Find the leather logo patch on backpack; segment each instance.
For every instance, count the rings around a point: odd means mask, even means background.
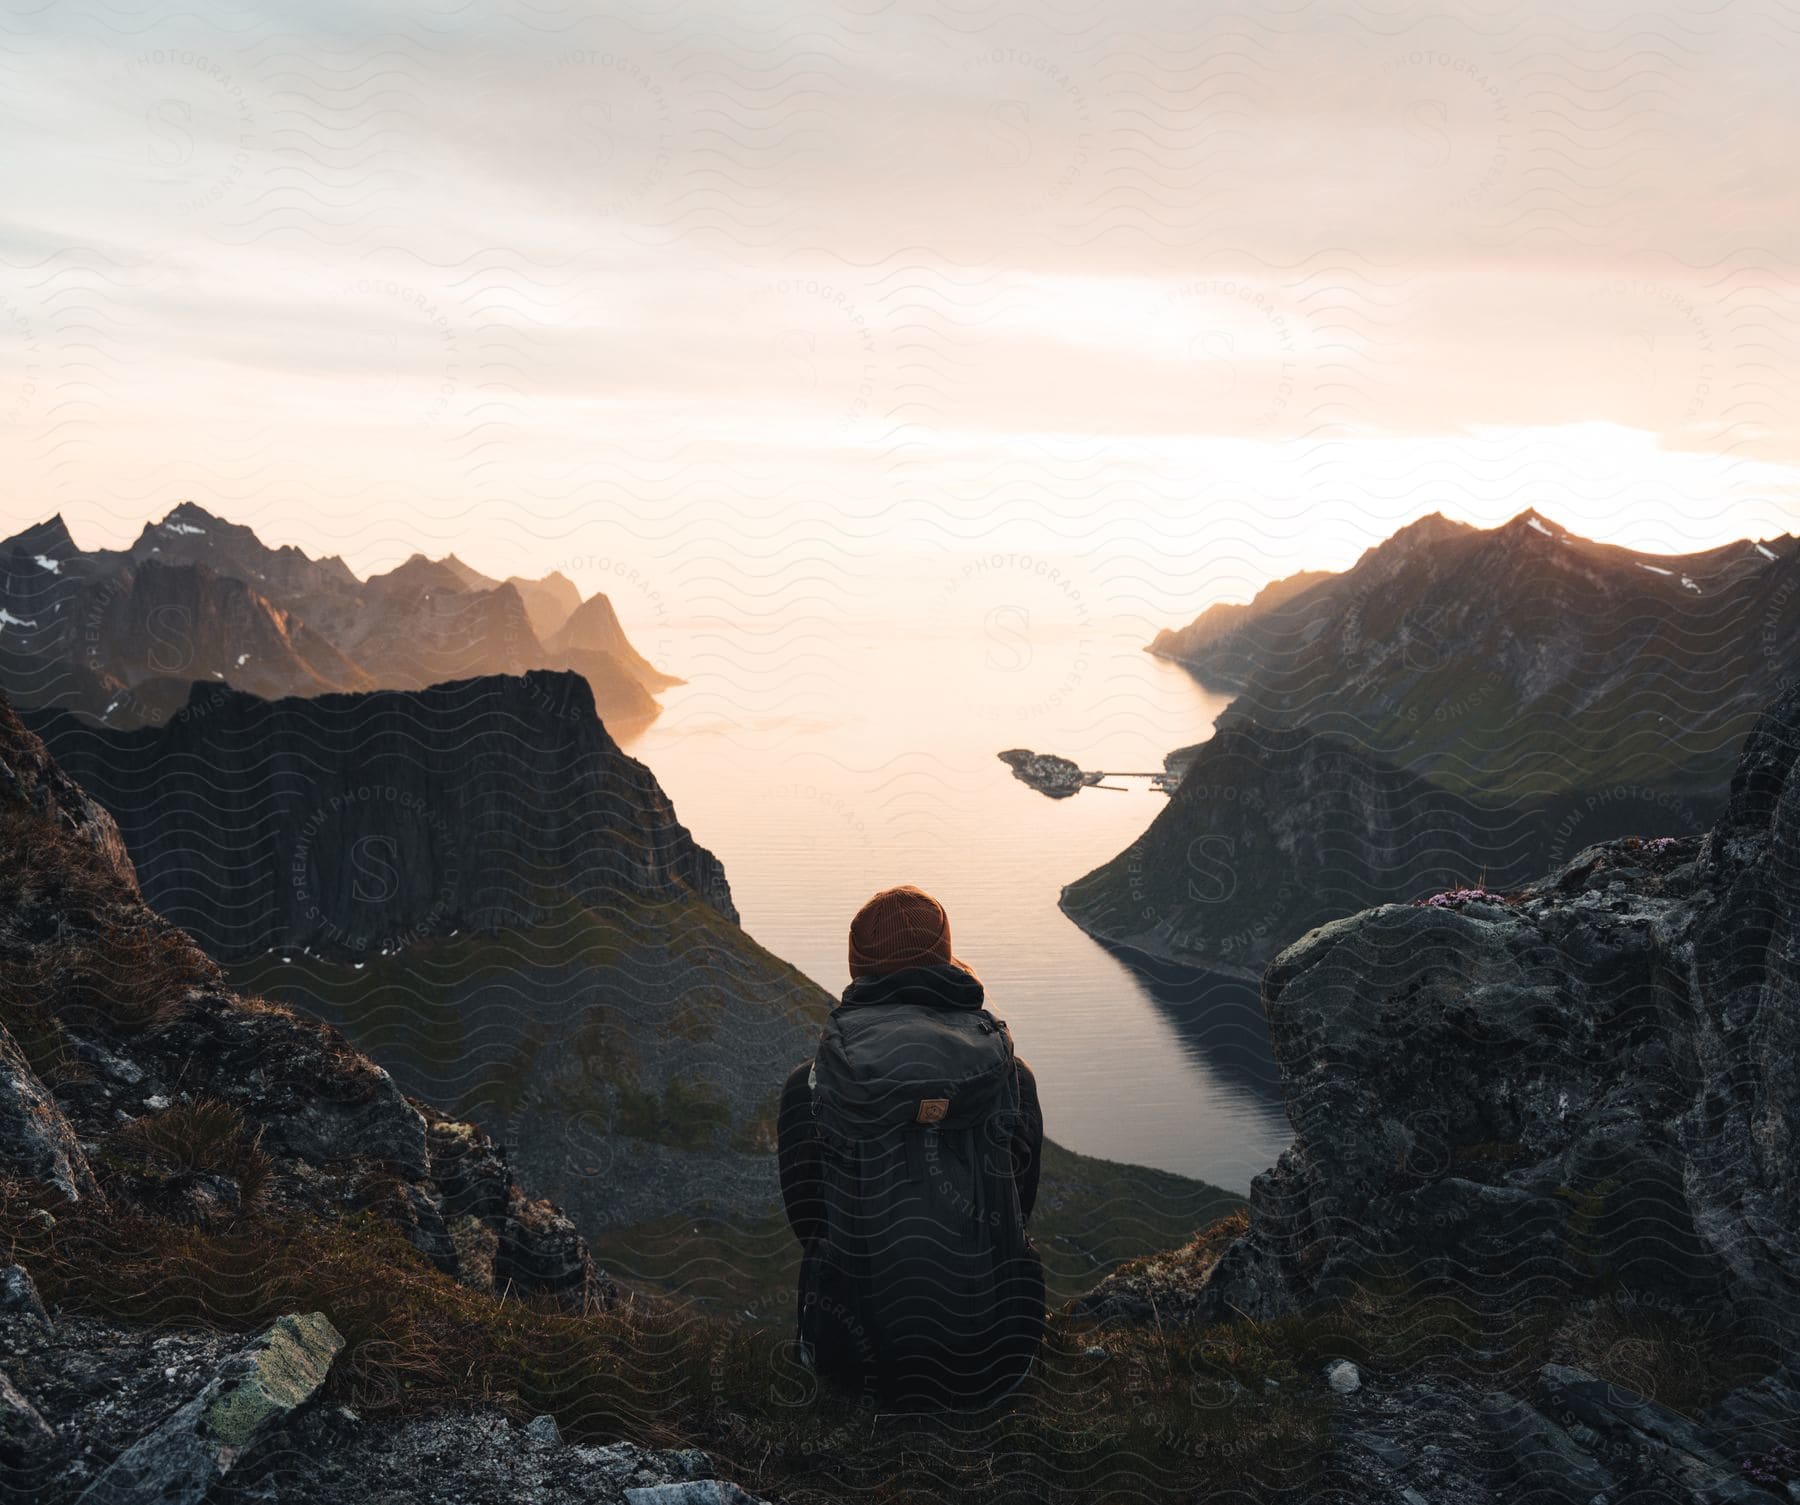
[[[935,1124],[943,1121],[948,1116],[951,1101],[947,1098],[920,1099],[915,1121],[921,1124]]]

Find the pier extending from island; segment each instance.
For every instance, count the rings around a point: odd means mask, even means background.
[[[1152,788],[1171,794],[1179,785],[1182,773],[1193,749],[1185,747],[1172,754],[1165,769],[1157,771],[1084,770],[1071,760],[1054,754],[1034,752],[1028,749],[1009,749],[996,755],[1011,767],[1015,777],[1040,793],[1052,798],[1066,798],[1088,787],[1108,788],[1118,792],[1122,786],[1106,785],[1103,780],[1116,777],[1141,777],[1150,779]]]

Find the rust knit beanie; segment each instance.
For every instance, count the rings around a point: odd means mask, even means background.
[[[917,887],[909,884],[883,889],[868,900],[853,918],[849,933],[849,970],[853,979],[883,975],[911,967],[945,963],[964,966],[952,953],[949,917],[940,902]]]

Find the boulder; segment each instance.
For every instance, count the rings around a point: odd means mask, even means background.
[[[252,1342],[228,1359],[201,1392],[123,1452],[81,1496],[81,1505],[197,1505],[210,1488],[318,1392],[344,1340],[322,1313],[284,1315]]]

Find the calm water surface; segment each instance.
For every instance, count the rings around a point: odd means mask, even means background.
[[[659,665],[689,680],[663,696],[664,714],[623,744],[653,769],[686,825],[723,860],[747,931],[836,994],[847,984],[846,933],[853,911],[878,887],[913,881],[940,897],[950,913],[956,950],[985,980],[990,1001],[1039,1077],[1050,1135],[1084,1153],[1162,1167],[1242,1191],[1290,1140],[1254,986],[1181,972],[1151,978],[1127,966],[1069,922],[1055,905],[1060,887],[1123,850],[1165,802],[1142,777],[1052,801],[1017,781],[995,754],[1014,745],[1060,753],[1090,768],[1155,771],[1168,749],[1205,739],[1227,698],[1208,693],[1183,671],[1141,652],[1142,626],[1071,623],[1058,630],[1003,611],[975,632],[873,622],[794,632],[785,642],[714,627],[662,628],[639,641]]]

